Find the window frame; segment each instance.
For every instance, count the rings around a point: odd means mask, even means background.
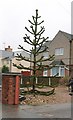
[[[61,65],[62,66],[56,66],[56,68],[58,68],[58,74],[57,77],[63,76],[61,77],[65,76],[65,66]],[[53,68],[55,68],[54,66],[51,70],[51,76],[55,76],[57,73],[55,74],[53,74],[53,70],[52,72]],[[64,70],[64,73],[62,74],[61,75],[61,70]]]
[[[55,53],[56,57],[58,55],[64,55],[64,48],[62,47],[58,48],[55,48]]]
[[[48,76],[48,70],[45,68],[43,71],[43,76]],[[46,73],[46,74],[45,75],[45,73]]]

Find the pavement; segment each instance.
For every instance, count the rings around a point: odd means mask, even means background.
[[[2,118],[71,118],[71,103],[65,103],[61,104],[57,104],[51,105],[50,104],[38,106],[24,105],[2,105]]]

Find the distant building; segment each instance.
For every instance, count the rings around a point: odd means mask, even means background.
[[[30,62],[24,61],[25,60],[19,61],[16,60],[17,53],[20,54],[28,59],[30,59],[30,54],[29,54],[24,51],[15,51],[14,54],[14,56],[12,60],[12,63],[14,63],[18,65],[21,64],[25,66],[23,67],[30,67]],[[21,69],[15,68],[17,67],[12,66],[12,72],[17,72],[26,71],[28,70]]]
[[[8,50],[7,48],[4,50],[0,50],[0,72],[3,66],[4,65],[5,65],[9,67],[9,71],[11,71],[11,61],[14,55],[13,54],[15,53],[13,53],[11,48],[8,46]]]
[[[20,53],[24,56],[29,59],[30,57],[30,55],[24,51],[17,51],[13,52],[12,49],[12,47],[11,49],[9,45],[7,49],[6,47],[5,50],[0,50],[0,72],[4,64],[5,65],[9,67],[9,71],[12,72],[19,72],[24,71],[26,70],[21,70],[16,68],[16,67],[13,66],[13,63],[17,64],[17,65],[21,63],[22,64],[26,67],[29,67],[30,65],[30,63],[26,61],[20,61],[20,62],[16,60],[17,53],[20,54]]]

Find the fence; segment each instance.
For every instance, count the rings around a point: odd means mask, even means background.
[[[61,77],[51,77],[39,76],[40,77],[36,77],[35,85],[36,84],[41,85],[42,84],[48,86],[54,86],[59,84],[59,79],[60,81]],[[33,83],[33,76],[22,76],[22,81],[21,79],[22,83],[21,81],[21,87],[23,87],[27,85],[29,82],[30,87]]]

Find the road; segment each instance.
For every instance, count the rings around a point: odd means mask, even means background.
[[[48,104],[48,105],[37,106],[23,105],[2,105],[2,118],[71,118],[71,103],[65,103],[63,104],[56,104],[52,105]]]

